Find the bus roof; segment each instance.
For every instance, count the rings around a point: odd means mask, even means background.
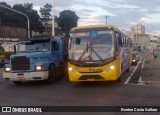
[[[92,25],[88,26],[81,26],[72,28],[71,31],[74,31],[78,29],[85,29],[89,28],[87,29],[92,28],[116,28],[112,25]]]

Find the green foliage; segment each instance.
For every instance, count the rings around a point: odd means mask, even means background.
[[[0,2],[0,4],[8,7],[21,12],[25,14],[29,17],[30,25],[30,29],[36,31],[42,31],[38,29],[40,28],[41,30],[43,27],[39,19],[40,19],[40,15],[39,17],[37,10],[35,10],[33,9],[33,5],[32,3],[16,4],[12,6],[14,7],[12,7],[6,3],[4,2]],[[25,16],[18,13],[14,12],[10,10],[8,10],[2,7],[0,7],[0,17],[1,25],[12,27],[27,28],[27,20]]]
[[[55,35],[59,36],[62,35],[63,35],[63,31],[61,29],[57,28],[55,28]]]
[[[43,6],[45,7],[41,7],[40,10],[41,16],[45,19],[50,19],[51,15],[50,13],[52,10],[52,5],[51,5],[47,3],[47,4]]]
[[[9,59],[12,54],[14,54],[14,52],[0,52],[0,57],[5,57],[3,58]]]
[[[38,32],[43,33],[45,30],[45,32],[50,34],[51,32],[51,27],[44,27],[41,22],[40,17],[38,14],[38,11],[33,9],[33,3],[16,4],[12,7],[6,3],[4,2],[0,2],[0,4],[21,12],[25,14],[29,17],[30,25],[30,29],[35,31]],[[4,26],[12,27],[23,28],[27,28],[27,21],[26,17],[20,14],[13,12],[2,7],[0,7],[0,27],[1,25]],[[60,11],[60,15],[58,19],[58,24],[61,29],[55,29],[56,36],[57,35],[61,35],[64,33],[68,34],[71,28],[76,27],[78,22],[79,17],[78,17],[74,11],[69,10],[65,10],[61,12]],[[44,18],[41,20],[46,20],[51,18],[51,14],[50,13],[52,10],[52,5],[51,5],[47,3],[47,4],[40,8],[41,17]]]
[[[60,17],[59,15],[58,22],[60,28],[61,26],[61,30],[65,33],[68,34],[71,28],[76,27],[78,22],[79,17],[78,17],[74,11],[69,10],[65,10],[61,12],[60,13]]]

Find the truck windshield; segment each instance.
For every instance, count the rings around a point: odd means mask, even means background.
[[[90,32],[75,32],[70,34],[71,37],[69,43],[69,59],[71,59],[77,61],[100,61],[113,57],[114,53],[113,36],[113,31],[92,31]]]
[[[38,41],[34,40],[32,41],[22,42],[18,44],[17,54],[18,53],[33,52],[40,52],[45,51],[46,52],[50,51],[50,44],[49,40],[45,40],[41,41],[37,40]]]

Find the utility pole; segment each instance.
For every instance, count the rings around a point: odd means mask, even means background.
[[[29,19],[27,15],[21,12],[8,7],[1,5],[0,6],[2,7],[15,12],[25,16],[27,19],[27,27],[28,25],[27,30],[27,35],[29,39],[30,37],[30,24]]]
[[[55,32],[54,21],[54,9],[55,5],[54,4],[54,0],[52,0],[52,36],[55,36]]]
[[[110,16],[105,16],[106,22],[106,26],[107,24],[107,20],[109,17]]]

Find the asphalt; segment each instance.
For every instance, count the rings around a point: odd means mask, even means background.
[[[160,53],[159,55],[157,59],[158,60],[154,60],[153,54],[150,52],[150,53],[146,50],[143,55],[143,62],[141,76],[139,80],[139,84],[148,85],[159,85],[160,87]]]

